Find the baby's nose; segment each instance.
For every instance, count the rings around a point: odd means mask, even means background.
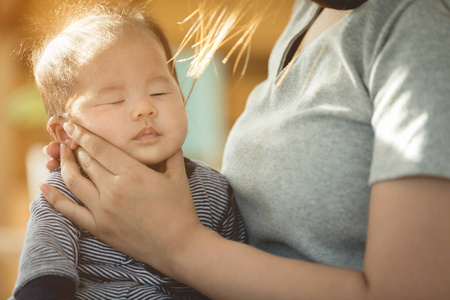
[[[155,117],[157,114],[157,110],[155,106],[153,105],[149,99],[143,99],[145,100],[140,100],[136,101],[135,106],[133,110],[133,118],[136,119],[149,116]]]

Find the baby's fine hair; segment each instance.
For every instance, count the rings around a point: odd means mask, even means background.
[[[69,104],[75,96],[76,76],[81,65],[120,39],[143,40],[150,38],[156,39],[164,50],[168,63],[168,67],[177,81],[177,78],[173,64],[171,48],[166,36],[149,12],[149,0],[51,0],[51,9],[43,7],[33,11],[34,17],[29,16],[28,38],[21,44],[21,53],[26,59],[32,70],[38,88],[43,100],[48,117],[55,116],[65,116]]]

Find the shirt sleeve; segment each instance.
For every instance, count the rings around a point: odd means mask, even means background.
[[[14,291],[14,298],[19,299],[49,299],[45,297],[39,298],[39,295],[48,295],[48,289],[53,290],[53,294],[60,292],[55,299],[61,299],[68,298],[67,291],[55,288],[55,283],[62,283],[66,286],[69,285],[74,287],[69,290],[75,293],[75,287],[79,280],[76,268],[78,260],[78,242],[80,235],[80,230],[74,226],[71,222],[51,207],[47,201],[40,195],[30,204],[30,218],[27,225],[27,230],[21,255],[19,266],[19,272]],[[62,192],[67,195],[68,191],[63,188],[64,186],[59,172],[50,174],[48,182],[55,186]]]
[[[227,208],[224,213],[221,224],[217,232],[222,236],[228,239],[237,241],[245,243],[248,243],[248,239],[246,231],[243,220],[241,215],[236,201],[234,195],[233,191],[230,185],[228,187],[228,204]]]
[[[424,1],[410,1],[405,9],[393,17],[392,23],[385,33],[380,33],[381,38],[379,51],[372,66],[368,88],[373,100],[374,106],[372,125],[374,129],[374,148],[369,183],[407,176],[422,175],[450,178],[450,48],[450,32],[449,11],[440,0]]]
[[[35,279],[29,282],[21,289],[15,294],[15,300],[35,300],[58,299],[62,299],[75,300],[75,283],[71,279],[59,276],[43,276]]]

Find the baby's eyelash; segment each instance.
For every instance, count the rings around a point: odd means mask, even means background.
[[[117,105],[122,103],[126,100],[118,100],[120,101],[116,101],[109,104],[116,105]]]
[[[153,97],[163,96],[169,93],[163,92],[159,93],[153,93],[149,95]]]

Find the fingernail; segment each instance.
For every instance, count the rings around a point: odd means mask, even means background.
[[[68,122],[65,122],[63,125],[63,127],[68,135],[70,136],[68,137],[72,137],[72,135],[75,129],[75,127],[72,123]]]
[[[47,196],[51,193],[50,192],[48,188],[45,184],[43,184],[40,186],[40,190],[44,197],[49,197]]]
[[[44,155],[47,155],[47,147],[49,146],[44,146],[42,150]]]

